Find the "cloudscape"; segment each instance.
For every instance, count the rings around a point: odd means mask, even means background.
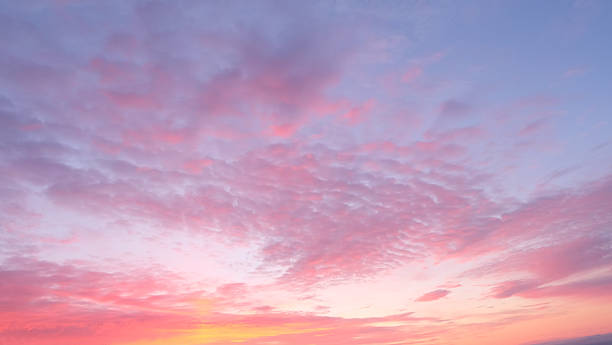
[[[612,45],[612,1],[382,1],[340,0],[308,1],[0,0],[0,345],[432,345],[609,344],[612,338]]]

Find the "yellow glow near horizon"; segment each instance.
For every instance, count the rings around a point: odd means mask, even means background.
[[[159,339],[141,340],[133,342],[121,343],[121,345],[195,345],[212,343],[224,341],[229,342],[242,342],[253,339],[272,336],[307,333],[329,329],[330,328],[308,328],[308,324],[296,323],[290,323],[277,326],[258,326],[238,324],[217,325],[205,324],[196,329],[178,331],[180,334]]]

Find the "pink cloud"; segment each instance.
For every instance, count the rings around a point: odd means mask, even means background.
[[[422,68],[417,66],[414,66],[407,70],[402,76],[402,82],[406,83],[410,83],[412,82],[420,76],[423,72]]]
[[[347,318],[318,316],[313,314],[272,312],[269,308],[259,308],[256,314],[245,315],[221,313],[200,315],[190,308],[196,307],[200,292],[180,294],[169,286],[171,280],[175,282],[177,277],[167,276],[161,277],[158,272],[156,278],[143,274],[113,274],[79,269],[75,267],[25,259],[13,259],[0,272],[2,278],[0,303],[3,307],[0,313],[0,320],[13,319],[9,326],[0,329],[0,340],[28,344],[52,344],[60,340],[63,344],[76,344],[87,341],[93,344],[105,344],[109,342],[150,341],[154,340],[171,342],[182,333],[197,335],[200,328],[206,326],[214,332],[238,327],[247,331],[272,327],[271,335],[262,334],[245,338],[244,343],[253,344],[272,341],[306,344],[317,339],[321,343],[335,342],[342,339],[349,344],[361,344],[365,333],[369,342],[396,341],[411,334],[423,337],[432,337],[441,331],[432,332],[417,324],[424,320],[409,313],[369,318]],[[233,298],[243,293],[245,287],[241,283],[221,286],[216,292],[227,297]],[[414,325],[409,331],[398,326],[376,326],[387,322]],[[182,329],[181,333],[169,331],[173,329]],[[160,294],[164,290],[172,293]],[[426,319],[433,322],[438,320]]]
[[[448,295],[451,291],[443,289],[439,289],[427,293],[416,299],[415,301],[420,302],[425,302],[437,300],[442,298]]]
[[[350,110],[342,115],[343,119],[352,124],[356,124],[364,121],[364,117],[371,111],[375,104],[374,100],[371,99],[356,107],[351,108]]]
[[[459,283],[447,282],[449,283],[443,284],[439,286],[438,287],[442,289],[451,289],[461,287],[462,285],[463,284]]]
[[[269,132],[273,135],[278,137],[287,138],[293,136],[295,132],[297,129],[297,125],[295,124],[280,124],[278,125],[274,125],[270,127],[270,131]]]
[[[504,282],[494,287],[491,291],[493,297],[498,298],[507,298],[515,295],[526,298],[572,297],[585,298],[608,298],[611,294],[612,282],[612,278],[608,276],[582,280],[568,283],[556,284],[544,284],[535,280],[509,281]]]
[[[524,136],[528,135],[532,135],[536,134],[544,128],[545,128],[548,123],[548,120],[544,119],[541,119],[531,122],[526,125],[520,130],[519,134]]]
[[[517,280],[513,281],[508,281],[501,283],[493,288],[491,292],[493,297],[498,298],[506,298],[511,296],[533,288],[538,286],[538,282],[534,281],[522,280]]]
[[[197,174],[201,173],[203,169],[209,166],[214,163],[214,160],[206,158],[202,159],[189,160],[184,163],[183,166],[186,171],[190,173]]]
[[[147,95],[132,93],[108,92],[107,95],[113,103],[119,107],[126,108],[151,109],[155,109],[161,107],[157,100]]]

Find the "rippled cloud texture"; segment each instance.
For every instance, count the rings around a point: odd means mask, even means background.
[[[605,1],[534,2],[530,1],[381,1],[69,1],[0,1],[0,344],[72,345],[371,344],[523,344],[612,332],[612,159],[610,101],[612,3]]]

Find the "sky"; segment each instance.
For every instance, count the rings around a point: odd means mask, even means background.
[[[0,0],[0,344],[41,345],[372,345],[571,344],[612,339],[612,83],[612,1],[296,1]]]

